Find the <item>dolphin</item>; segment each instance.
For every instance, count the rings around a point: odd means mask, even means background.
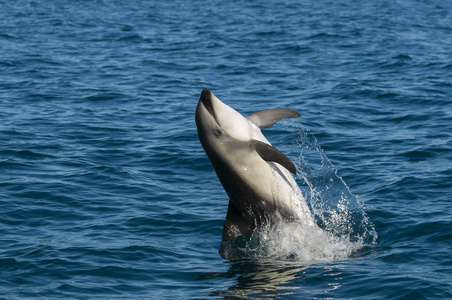
[[[205,88],[201,93],[196,109],[195,118],[200,142],[229,198],[229,203],[222,234],[223,242],[234,240],[240,236],[249,237],[257,230],[278,220],[313,222],[309,209],[292,175],[296,174],[297,170],[294,164],[288,157],[272,146],[262,133],[260,129],[270,127],[280,119],[301,117],[299,113],[293,110],[282,108],[264,110],[255,113],[245,118],[238,112],[218,99],[211,91]]]

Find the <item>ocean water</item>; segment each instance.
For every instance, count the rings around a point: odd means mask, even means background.
[[[387,0],[339,1],[168,1],[42,1],[0,1],[0,299],[286,299],[452,299],[452,5],[451,1]],[[267,108],[285,107],[300,111],[302,118],[279,122],[263,132],[273,145],[292,159],[298,167],[297,180],[322,232],[300,226],[271,228],[260,242],[249,241],[235,259],[227,260],[220,257],[221,233],[228,200],[198,140],[194,116],[201,89],[210,88],[218,98],[245,115]]]

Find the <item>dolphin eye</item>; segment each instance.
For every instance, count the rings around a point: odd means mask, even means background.
[[[217,127],[217,129],[216,127],[213,131],[214,136],[215,134],[215,137],[219,137],[223,134],[222,133],[221,129]]]

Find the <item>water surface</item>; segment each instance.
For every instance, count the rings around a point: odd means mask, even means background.
[[[0,269],[0,296],[9,299],[50,299],[54,298],[89,299],[129,298],[134,299],[212,299],[234,297],[293,299],[329,298],[336,299],[452,299],[452,203],[452,79],[451,3],[442,1],[273,1],[202,2],[193,0],[164,3],[153,1],[39,1],[21,0],[0,2]],[[328,213],[346,193],[345,207],[357,210],[364,230],[352,232],[340,223],[321,223],[325,229],[348,236],[367,237],[359,249],[330,248],[343,256],[327,257],[311,252],[310,260],[300,259],[303,248],[293,244],[292,253],[266,256],[259,252],[253,258],[227,262],[218,253],[228,199],[198,141],[193,114],[201,91],[204,87],[245,115],[267,108],[286,107],[300,111],[302,118],[280,123],[264,132],[272,144],[289,156],[300,168],[296,179],[316,213],[328,222]],[[313,241],[322,250],[322,239]]]

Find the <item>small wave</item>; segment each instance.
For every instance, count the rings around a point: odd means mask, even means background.
[[[2,154],[6,156],[18,157],[19,158],[26,159],[30,159],[49,158],[56,158],[52,155],[46,154],[45,153],[41,153],[29,150],[16,150],[18,151],[10,150],[3,150],[5,151],[0,151],[0,154]]]
[[[106,92],[97,92],[95,93],[84,97],[85,100],[92,101],[104,101],[121,99],[125,98],[125,95],[121,93],[119,93],[104,91]]]
[[[311,35],[306,38],[308,40],[315,40],[320,39],[318,40],[329,39],[340,39],[345,38],[344,36],[336,34],[332,34],[325,32],[320,32]]]
[[[116,40],[116,41],[121,42],[142,42],[144,40],[140,35],[135,33],[136,34],[132,34],[121,37]]]

